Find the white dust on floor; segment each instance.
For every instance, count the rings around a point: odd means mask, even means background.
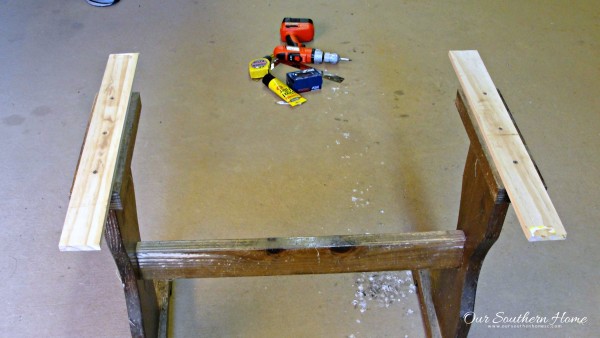
[[[416,288],[413,282],[411,271],[399,272],[389,272],[367,273],[362,273],[355,283],[356,290],[355,294],[355,298],[351,304],[362,313],[375,306],[388,308],[396,302],[399,302],[409,294],[416,293]],[[409,309],[407,314],[412,314],[413,311]]]
[[[416,293],[416,286],[414,285],[411,271],[397,271],[395,272],[386,272],[362,273],[356,280],[354,286],[356,288],[355,295],[352,305],[362,314],[374,308],[389,308],[401,302],[410,294]],[[412,315],[415,311],[409,308],[404,315]],[[348,338],[355,338],[357,335],[351,334]],[[356,319],[356,323],[361,323],[361,319]]]

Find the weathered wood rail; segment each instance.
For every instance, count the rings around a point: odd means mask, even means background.
[[[461,265],[465,236],[461,230],[401,234],[384,234],[254,239],[191,241],[139,242],[132,260],[137,262],[143,279],[148,279],[261,276],[379,271],[387,271],[438,268],[456,268]]]
[[[509,204],[513,201],[526,236],[530,240],[566,239],[566,233],[544,188],[543,181],[503,100],[490,79],[477,51],[450,52],[463,89],[457,92],[456,105],[470,140],[463,178],[457,230],[393,234],[185,241],[141,241],[138,222],[131,164],[141,107],[140,94],[130,92],[137,54],[110,55],[100,92],[94,105],[74,182],[74,189],[59,246],[61,250],[99,250],[102,231],[119,271],[123,285],[132,337],[166,337],[171,284],[174,279],[189,278],[264,276],[402,270],[412,270],[418,288],[425,330],[428,336],[463,337],[468,334],[470,321],[465,321],[465,315],[473,312],[478,278],[484,258],[500,234]]]

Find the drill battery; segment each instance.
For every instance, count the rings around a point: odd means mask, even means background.
[[[290,72],[286,74],[286,82],[288,86],[298,93],[306,92],[310,91],[319,90],[322,88],[323,76],[322,72],[313,68],[308,69]]]

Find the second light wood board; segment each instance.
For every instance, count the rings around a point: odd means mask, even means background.
[[[471,110],[475,116],[479,129],[510,198],[517,216],[525,235],[529,241],[558,240],[567,238],[565,229],[519,134],[507,111],[487,70],[478,52],[473,50],[468,51],[450,51],[449,56]]]
[[[60,251],[85,251],[100,250],[100,243],[111,197],[114,174],[127,111],[137,62],[138,54],[110,54],[98,96],[93,108],[91,117],[75,178],[65,221],[59,245]]]

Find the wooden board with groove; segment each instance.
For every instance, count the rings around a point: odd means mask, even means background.
[[[563,225],[525,146],[478,52],[472,51],[450,51],[449,56],[471,110],[475,116],[475,120],[488,149],[505,187],[525,235],[529,241],[560,240],[566,238],[566,232]]]
[[[139,242],[134,256],[129,257],[137,262],[142,278],[153,280],[169,280],[181,278],[202,278],[264,276],[382,271],[391,271],[411,269],[444,268],[456,268],[462,264],[465,236],[462,230],[422,232],[397,234],[370,234],[310,237],[268,238],[249,239]]]
[[[100,242],[110,202],[113,182],[126,115],[128,109],[138,56],[137,52],[126,54],[113,54],[109,56],[99,93],[92,109],[92,115],[84,143],[75,177],[70,200],[58,248],[62,251],[87,251],[100,250]]]

